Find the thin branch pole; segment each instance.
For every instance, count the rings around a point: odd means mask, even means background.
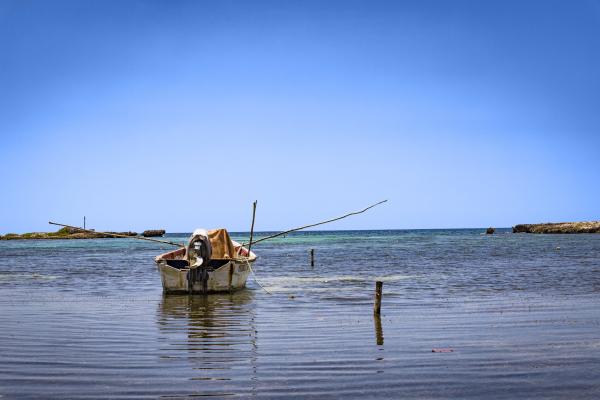
[[[255,216],[257,204],[257,203],[256,199],[254,203],[253,201],[253,210],[251,227],[249,244],[248,247],[248,257],[250,257],[250,253],[252,244],[253,237],[253,233],[255,221]]]
[[[335,218],[321,222],[300,227],[281,232],[276,234],[265,237],[254,241],[253,244],[256,244],[263,241],[287,234],[292,232],[301,230],[320,225],[326,224],[332,222],[351,216],[363,213],[368,210],[374,207],[383,203],[387,202],[387,200],[383,200],[368,207],[359,211],[349,213],[345,215]]]
[[[49,224],[54,225],[70,228],[85,232],[114,236],[115,237],[128,238],[140,240],[150,241],[165,244],[167,244],[179,247],[184,247],[184,244],[178,243],[168,241],[136,236],[131,236],[114,233],[106,232],[101,232],[85,229],[78,227],[57,223],[49,221]]]

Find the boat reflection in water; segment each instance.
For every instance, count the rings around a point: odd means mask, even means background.
[[[157,322],[159,330],[160,349],[159,356],[164,363],[164,370],[169,376],[165,376],[165,384],[170,388],[169,396],[205,396],[250,395],[254,393],[256,381],[256,342],[254,293],[248,289],[230,294],[215,294],[206,296],[188,295],[164,295],[158,309]]]

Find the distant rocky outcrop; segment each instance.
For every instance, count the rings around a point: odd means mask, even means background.
[[[85,231],[75,228],[66,227],[54,232],[34,232],[21,234],[9,233],[0,237],[0,240],[16,240],[39,239],[86,239],[109,238],[116,238],[108,233],[114,233],[127,236],[137,236],[137,232],[114,232],[100,233]]]
[[[495,232],[495,228],[491,227],[490,227],[486,229],[486,234],[494,234]]]
[[[513,233],[527,233],[550,234],[560,234],[583,233],[600,233],[600,221],[589,221],[587,222],[571,222],[551,223],[529,224],[521,224],[513,226]]]
[[[147,237],[158,237],[162,236],[167,232],[163,229],[159,230],[147,230],[142,233],[142,236]]]

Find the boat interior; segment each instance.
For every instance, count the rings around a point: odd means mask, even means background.
[[[172,267],[179,269],[187,269],[189,266],[189,262],[184,259],[165,259],[166,264]],[[208,268],[215,270],[226,264],[232,260],[226,259],[211,259],[208,264]]]
[[[248,257],[249,254],[247,249],[243,247],[237,242],[231,240],[228,233],[225,229],[215,229],[207,232],[212,249],[212,256],[208,264],[208,269],[216,270],[234,259],[238,258],[238,254],[243,257]],[[156,262],[164,261],[169,266],[179,269],[185,269],[189,268],[189,260],[186,259],[186,248],[182,247],[178,249],[161,255],[155,258]],[[193,235],[189,243],[193,243],[194,237]],[[254,259],[257,257],[252,254]]]
[[[185,248],[180,248],[180,249],[170,252],[160,256],[159,260],[165,260],[166,264],[174,268],[181,269],[187,269],[189,266],[189,261],[185,259]],[[209,269],[217,269],[231,261],[230,259],[210,259],[208,265]]]

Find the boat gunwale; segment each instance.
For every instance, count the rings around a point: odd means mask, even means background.
[[[218,259],[221,260],[226,260],[230,261],[243,263],[244,262],[248,262],[252,263],[259,257],[252,251],[249,252],[249,257],[241,256],[240,258]],[[177,249],[167,252],[154,257],[154,261],[157,263],[167,260],[166,256],[173,255],[176,253],[183,251],[185,255],[185,247],[183,246]],[[248,249],[240,244],[238,241],[232,240],[234,247],[239,252],[240,248],[244,250],[248,253]]]

